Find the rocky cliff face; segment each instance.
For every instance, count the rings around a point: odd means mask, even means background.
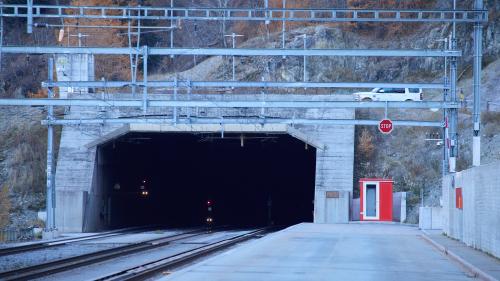
[[[40,122],[44,115],[43,110],[39,108],[24,108],[0,107],[0,146],[0,193],[4,194],[0,198],[0,220],[0,228],[27,228],[37,226],[41,223],[37,219],[37,211],[44,208],[45,196],[45,179],[46,149],[46,128]]]

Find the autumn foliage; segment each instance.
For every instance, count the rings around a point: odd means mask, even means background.
[[[0,185],[0,230],[9,224],[9,214],[11,205],[9,197],[9,190],[7,185]]]
[[[128,41],[127,30],[128,22],[114,19],[73,19],[69,18],[64,20],[65,29],[63,39],[59,44],[70,46],[78,46],[80,43],[83,46],[92,46],[121,47],[128,46]],[[107,56],[103,55],[95,57],[96,77],[100,78],[104,77],[108,80],[130,80],[130,61],[129,56]],[[138,1],[115,0],[72,0],[70,4],[76,6],[136,6]],[[79,26],[90,26],[99,26],[96,28],[84,28]],[[100,10],[95,10],[95,14],[100,14]],[[135,37],[131,42],[135,44]],[[118,9],[115,13],[121,13]],[[134,25],[135,21],[130,24]],[[80,38],[77,34],[81,34]]]
[[[286,0],[286,8],[291,9],[326,8],[336,8],[340,9],[344,8],[359,9],[424,9],[433,7],[435,4],[435,0],[416,0],[412,1],[398,0],[379,0],[375,1],[357,0]],[[337,26],[345,30],[358,32],[368,34],[373,34],[374,32],[379,36],[383,36],[399,34],[404,34],[412,30],[412,24],[390,23],[328,23],[329,26]],[[263,31],[274,32],[282,31],[282,22],[271,22],[269,25],[244,22],[242,23],[236,23],[233,27],[235,32],[249,36],[257,31],[261,34]],[[285,24],[287,30],[308,26],[320,25],[324,25],[327,23],[313,22],[289,22]],[[269,7],[274,8],[283,8],[283,0],[269,0]],[[281,16],[279,13],[274,15],[277,17]],[[261,8],[263,7],[263,3],[259,3]]]
[[[435,2],[434,0],[416,0],[412,1],[396,0],[381,0],[375,1],[353,0],[347,0],[347,4],[348,8],[361,9],[385,9],[389,10],[394,9],[425,9],[434,6]],[[414,30],[415,24],[389,23],[350,23],[348,27],[354,31],[368,34],[372,34],[374,33],[380,37],[391,36],[404,34],[412,30]]]

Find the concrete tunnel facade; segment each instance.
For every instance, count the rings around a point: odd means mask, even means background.
[[[105,229],[109,226],[102,214],[108,206],[104,186],[110,185],[102,177],[103,160],[99,152],[100,148],[107,143],[131,133],[186,134],[214,133],[219,134],[265,134],[288,135],[316,148],[316,162],[314,180],[314,208],[313,219],[314,223],[345,223],[349,221],[349,204],[353,189],[354,139],[354,125],[307,125],[263,124],[163,124],[132,123],[123,125],[91,125],[63,126],[55,179],[56,193],[56,227],[63,232],[91,232]],[[266,109],[266,115],[281,118],[354,119],[354,109]],[[218,118],[222,115],[241,118],[259,116],[261,109],[238,108],[226,109],[200,109],[176,108],[178,116],[195,116],[209,118]],[[96,118],[103,114],[94,108],[74,107],[69,110],[68,119]],[[259,95],[204,95],[197,98],[217,101],[218,100],[238,99],[259,100]],[[141,109],[113,108],[106,113],[108,118],[117,118],[124,115],[131,116],[142,115]],[[346,99],[340,96],[309,96],[292,95],[293,97],[301,100],[324,101]],[[149,114],[171,116],[174,110],[163,108],[150,108]],[[270,100],[289,100],[291,95],[268,95],[265,97]],[[166,95],[151,95],[156,99],[169,99]],[[113,98],[131,98],[126,94],[120,94]],[[72,94],[81,99],[83,95]]]

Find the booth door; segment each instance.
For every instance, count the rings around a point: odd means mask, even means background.
[[[375,220],[379,219],[379,205],[378,207],[379,188],[378,184],[372,183],[366,183],[365,186],[364,195],[365,193],[364,200],[364,219],[371,220]]]

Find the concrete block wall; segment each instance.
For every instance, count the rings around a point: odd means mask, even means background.
[[[407,193],[405,192],[397,192],[393,193],[393,221],[399,222],[403,222],[403,224],[406,220],[406,203]]]
[[[443,191],[443,230],[445,234],[462,241],[466,244],[470,246],[484,251],[500,258],[500,162],[490,164],[473,168],[451,175],[446,176],[443,180],[442,193]],[[462,187],[463,205],[463,209],[457,209],[455,205],[455,188]]]
[[[443,209],[440,207],[420,207],[419,210],[419,228],[424,230],[441,229],[443,228]]]
[[[350,193],[349,191],[333,191],[339,195],[336,197],[328,197],[327,193],[332,191],[315,191],[314,218],[314,223],[328,223],[332,224],[337,223],[349,223],[349,215]]]
[[[355,198],[352,200],[351,207],[351,221],[360,221],[360,198]]]

